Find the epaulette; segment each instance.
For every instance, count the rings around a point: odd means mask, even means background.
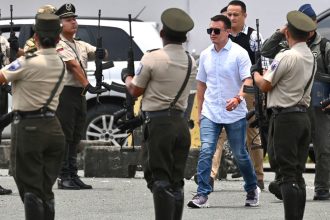
[[[155,49],[147,50],[147,52],[150,52],[148,53],[159,50],[161,48],[157,48]]]
[[[34,41],[30,40],[27,40],[26,43],[27,46],[31,47],[35,47],[36,46]]]
[[[27,52],[25,55],[25,59],[28,59],[38,56],[36,53]]]

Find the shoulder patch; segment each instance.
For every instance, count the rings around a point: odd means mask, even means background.
[[[14,71],[18,70],[21,66],[21,65],[18,60],[13,61],[9,66],[8,69],[10,71]]]
[[[159,50],[161,48],[157,48],[155,49],[147,50],[147,52],[150,52],[148,53]]]
[[[277,69],[279,62],[280,61],[274,60],[273,61],[270,67],[271,72],[272,71],[275,71]]]
[[[141,63],[139,63],[139,65],[136,70],[135,73],[135,75],[139,75],[140,74],[143,67],[143,64]]]

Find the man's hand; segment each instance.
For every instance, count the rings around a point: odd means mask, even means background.
[[[18,39],[15,35],[11,35],[9,39],[8,40],[9,44],[10,42],[10,47],[13,51],[17,52],[19,50],[19,46]]]
[[[238,99],[234,97],[235,98],[233,98],[226,100],[226,110],[228,111],[232,111],[237,108],[237,107],[239,104],[239,103]]]
[[[97,48],[95,52],[95,57],[98,59],[103,60],[105,58],[106,54],[105,49],[103,48]]]
[[[261,58],[260,60],[259,58],[255,64],[251,66],[250,71],[252,78],[254,77],[254,72],[259,72],[262,76],[263,72],[261,61]]]
[[[84,95],[88,92],[92,94],[100,94],[107,91],[108,90],[101,87],[96,87],[92,86],[89,82],[86,87],[84,89],[82,93],[82,95]]]
[[[125,83],[126,78],[129,76],[134,77],[134,73],[130,73],[128,72],[128,68],[123,68],[121,74],[121,78],[124,83]]]

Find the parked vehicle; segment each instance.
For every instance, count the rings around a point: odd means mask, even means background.
[[[110,91],[101,94],[97,100],[97,96],[88,93],[86,94],[87,104],[87,119],[84,132],[86,140],[94,140],[111,141],[114,145],[118,146],[124,143],[123,138],[123,134],[113,132],[117,125],[113,121],[113,113],[122,108],[125,98],[125,93]],[[127,66],[127,60],[129,44],[129,24],[128,19],[112,18],[102,18],[100,22],[100,35],[103,39],[103,47],[109,51],[109,59],[114,62],[114,67],[103,71],[104,81],[110,84],[113,82],[123,84],[121,80],[121,69]],[[138,66],[138,63],[145,52],[149,50],[162,47],[162,43],[156,28],[156,23],[152,22],[142,22],[141,20],[133,19],[132,24],[133,46],[135,66]],[[96,45],[98,34],[98,17],[78,17],[77,21],[79,25],[78,31],[76,37],[93,45]],[[17,18],[13,19],[13,29],[18,37],[20,48],[24,46],[26,40],[33,35],[33,28],[34,18],[28,18]],[[10,24],[10,19],[3,17],[0,21],[0,29],[3,35],[8,38],[11,29]],[[88,66],[86,70],[90,82],[95,86],[95,79],[94,75],[95,67],[95,62],[88,62]],[[10,129],[9,126],[3,132],[4,139],[10,137]],[[9,98],[9,112],[11,104],[11,95]]]

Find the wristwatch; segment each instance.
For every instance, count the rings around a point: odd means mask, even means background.
[[[244,101],[244,97],[240,95],[235,95],[237,96],[233,97],[237,99],[239,104],[243,101]]]

